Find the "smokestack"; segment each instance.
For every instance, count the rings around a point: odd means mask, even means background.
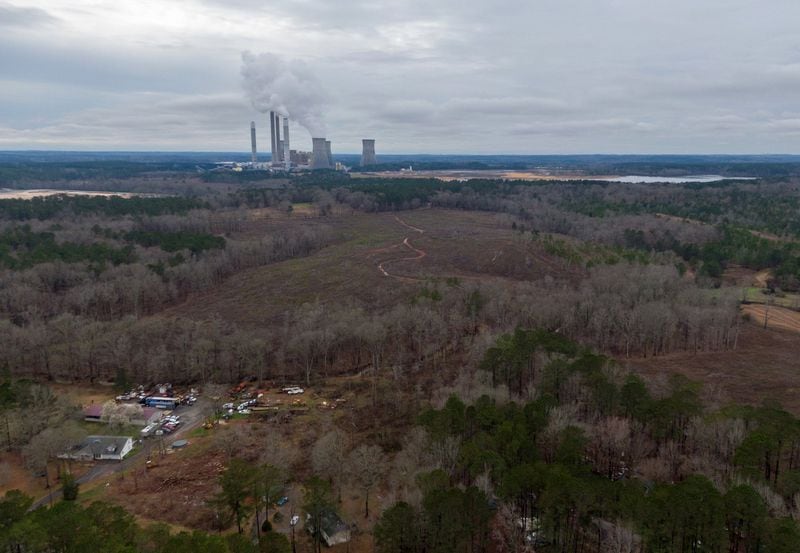
[[[325,138],[312,138],[312,152],[311,169],[328,169],[330,166],[328,158]]]
[[[276,157],[274,161],[279,162],[283,161],[283,150],[281,137],[280,120],[280,115],[276,113],[274,121],[275,121],[276,137],[276,149],[277,153]]]
[[[375,139],[362,139],[362,153],[360,165],[363,166],[373,165],[377,164],[377,161],[375,151]]]
[[[283,158],[287,170],[290,169],[291,163],[290,147],[289,138],[289,120],[286,116],[283,123],[284,134],[283,147]]]
[[[274,111],[270,111],[269,114],[270,121],[271,143],[271,162],[276,163],[277,149],[275,122],[275,115]]]
[[[328,164],[330,168],[334,168],[334,163],[331,151],[331,141],[327,140],[326,139],[325,146],[326,155],[328,159]]]
[[[257,160],[257,152],[256,135],[256,131],[255,122],[251,121],[250,129],[251,147],[251,163],[255,164]]]

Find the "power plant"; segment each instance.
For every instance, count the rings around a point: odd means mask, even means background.
[[[334,162],[331,141],[323,137],[312,137],[312,152],[292,150],[290,146],[289,118],[285,117],[274,111],[269,111],[271,158],[269,162],[258,162],[256,122],[251,120],[250,125],[251,156],[249,163],[240,163],[229,161],[216,163],[219,167],[240,171],[247,169],[278,171],[335,169],[345,171],[350,170],[342,163]],[[363,139],[360,166],[376,165],[377,161],[375,151],[375,139]]]
[[[360,164],[362,167],[377,164],[377,160],[375,152],[375,139],[362,139],[362,152]]]

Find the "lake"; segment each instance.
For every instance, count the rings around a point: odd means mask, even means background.
[[[666,177],[644,176],[637,176],[606,177],[600,177],[596,180],[601,180],[610,182],[625,183],[708,183],[726,180],[756,180],[755,178],[749,177],[726,177],[718,175],[692,175],[680,177]]]

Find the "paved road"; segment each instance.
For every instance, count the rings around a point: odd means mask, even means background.
[[[86,484],[109,475],[126,471],[142,459],[150,448],[142,447],[121,462],[115,461],[97,461],[88,472],[77,479],[77,483]],[[164,437],[165,446],[168,447],[175,441],[203,423],[203,404],[202,399],[192,406],[180,406],[172,412],[181,416],[181,425],[174,433]],[[61,488],[56,488],[46,496],[33,503],[30,510],[36,509],[42,506],[56,502],[61,498]],[[154,438],[150,438],[154,445]]]

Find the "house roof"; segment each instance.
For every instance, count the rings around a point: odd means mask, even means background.
[[[84,416],[87,417],[100,418],[102,414],[103,406],[100,404],[92,404],[84,407],[83,412]]]
[[[348,526],[342,520],[333,510],[324,510],[320,516],[320,525],[325,534],[332,536],[342,531],[348,530]]]
[[[91,436],[87,436],[83,443],[83,449],[87,449],[93,453],[108,454],[119,454],[125,446],[128,441],[132,439],[128,436],[111,436],[93,435]]]
[[[102,455],[118,455],[122,452],[129,440],[133,439],[128,436],[114,436],[92,435],[86,437],[81,443],[77,444],[64,454],[73,458],[86,456],[95,457]]]
[[[92,404],[84,407],[83,411],[84,417],[97,418],[101,418],[103,409],[103,404]],[[154,416],[159,413],[163,413],[163,410],[153,407],[143,407],[141,420],[149,421]]]

